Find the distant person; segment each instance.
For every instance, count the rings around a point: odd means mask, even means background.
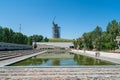
[[[98,57],[100,57],[100,52],[97,53]]]
[[[95,52],[95,57],[97,57],[97,52]]]
[[[95,54],[95,57],[100,57],[100,52],[97,51]]]
[[[83,48],[84,52],[85,54],[85,48]]]

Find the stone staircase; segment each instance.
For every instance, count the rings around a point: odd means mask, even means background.
[[[39,52],[42,50],[16,50],[14,51],[0,51],[0,61],[9,59],[13,58],[27,55]]]
[[[5,66],[7,67],[1,67],[0,70],[0,80],[120,80],[120,66],[90,66],[74,67],[9,67]]]

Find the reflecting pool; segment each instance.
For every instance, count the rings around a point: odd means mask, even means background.
[[[48,52],[46,53],[45,53],[35,56],[19,62],[9,65],[10,66],[84,66],[88,65],[89,66],[94,65],[92,66],[97,65],[115,65],[115,63],[107,62],[109,61],[104,61],[97,59],[89,57],[88,57],[81,55],[70,53],[52,53]]]

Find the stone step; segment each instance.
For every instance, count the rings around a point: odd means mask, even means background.
[[[68,67],[44,67],[46,68],[42,67],[1,67],[0,70],[0,80],[2,79],[5,80],[3,79],[18,80],[85,80],[83,79],[88,80],[120,80],[120,67],[95,67],[97,68],[93,67],[88,68],[80,67],[74,67],[76,68]]]
[[[32,54],[35,52],[39,52],[41,50],[38,51],[37,49],[36,51],[32,50],[21,50],[17,51],[1,51],[0,54],[0,61],[9,59],[22,56]]]

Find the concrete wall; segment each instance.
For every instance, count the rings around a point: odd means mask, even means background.
[[[58,47],[69,48],[71,46],[73,46],[73,43],[71,42],[37,42],[38,47],[40,44],[40,46],[44,45],[42,46],[48,45],[50,47],[51,46],[52,47],[56,46],[54,47]]]

